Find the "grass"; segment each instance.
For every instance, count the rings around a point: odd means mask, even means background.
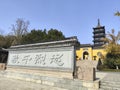
[[[104,71],[113,72],[120,72],[120,69],[103,69],[100,71]]]

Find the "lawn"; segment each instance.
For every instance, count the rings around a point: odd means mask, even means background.
[[[113,72],[120,72],[120,69],[103,69],[100,71],[104,71]]]

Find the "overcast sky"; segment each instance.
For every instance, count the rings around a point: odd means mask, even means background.
[[[120,11],[120,0],[0,0],[0,31],[2,34],[6,34],[10,32],[11,32],[11,25],[14,24],[17,19],[18,18],[22,18],[29,21],[30,22],[30,26],[29,29],[48,29],[52,28],[57,29],[63,32],[63,34],[67,37],[73,36],[77,36],[77,37],[81,44],[91,43],[92,45],[93,41],[92,43],[93,37],[92,39],[93,33],[93,27],[96,27],[97,25],[97,20],[99,17],[101,25],[105,26],[106,30],[106,32],[109,31],[114,28],[116,32],[117,33],[120,29],[120,17],[113,16],[116,11]]]

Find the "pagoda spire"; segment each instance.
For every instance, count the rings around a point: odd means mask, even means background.
[[[100,24],[100,20],[98,18],[98,23],[97,27],[98,27],[102,26]]]

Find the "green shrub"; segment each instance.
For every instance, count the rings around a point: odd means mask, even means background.
[[[107,69],[109,68],[105,65],[101,65],[97,66],[97,69],[101,71],[102,70]]]
[[[113,54],[109,53],[106,55],[106,59],[104,61],[104,65],[108,67],[110,69],[116,69],[116,67],[117,65],[119,69],[120,67],[120,54]]]

